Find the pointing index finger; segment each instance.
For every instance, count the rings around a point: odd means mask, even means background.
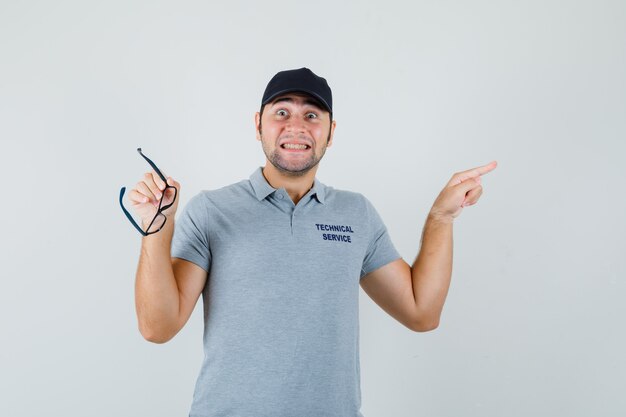
[[[477,178],[478,181],[480,181],[480,176],[489,172],[493,170],[497,165],[497,161],[494,160],[488,164],[474,168],[469,170],[463,171],[454,175],[448,184],[452,186],[457,185],[463,182],[468,179]]]
[[[497,161],[494,160],[488,164],[481,166],[465,171],[461,172],[461,176],[464,179],[477,177],[481,175],[485,174],[495,169],[497,165]]]

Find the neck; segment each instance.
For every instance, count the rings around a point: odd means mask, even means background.
[[[318,167],[317,165],[303,175],[287,175],[277,169],[268,161],[262,171],[265,178],[272,187],[277,189],[284,188],[294,203],[295,204],[313,187],[316,173]]]

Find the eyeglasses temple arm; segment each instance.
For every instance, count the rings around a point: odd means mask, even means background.
[[[145,159],[160,177],[166,184],[167,186],[167,181],[163,174],[161,172],[153,162],[147,157],[143,154],[141,148],[137,148],[138,153]]]

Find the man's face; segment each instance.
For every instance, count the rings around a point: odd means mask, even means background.
[[[257,140],[261,140],[264,153],[272,165],[281,173],[292,176],[300,176],[304,175],[318,164],[324,155],[327,147],[331,146],[335,126],[335,122],[330,120],[330,114],[313,99],[307,95],[299,93],[289,93],[278,97],[264,107],[262,116],[257,111],[255,118]],[[306,145],[303,149],[302,145]]]

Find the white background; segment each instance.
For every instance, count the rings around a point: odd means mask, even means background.
[[[626,416],[625,260],[626,4],[622,1],[393,1],[312,2],[0,1],[0,173],[2,177],[0,315],[0,416],[187,416],[202,355],[201,299],[185,329],[162,346],[145,341],[138,332],[134,304],[134,282],[141,237],[124,216],[117,201],[120,186],[132,187],[149,167],[135,150],[139,145],[158,166],[181,183],[180,208],[200,190],[218,188],[248,177],[265,159],[252,122],[266,84],[277,71],[305,66],[326,78],[333,89],[336,127],[334,143],[320,164],[318,179],[337,188],[361,192],[374,203],[404,259],[411,264],[418,252],[423,222],[434,200],[453,173],[498,160],[498,168],[483,177],[484,192],[478,204],[465,209],[454,225],[454,264],[452,282],[439,328],[427,333],[413,333],[385,313],[361,291],[361,354],[363,413],[366,417],[547,416]]]

